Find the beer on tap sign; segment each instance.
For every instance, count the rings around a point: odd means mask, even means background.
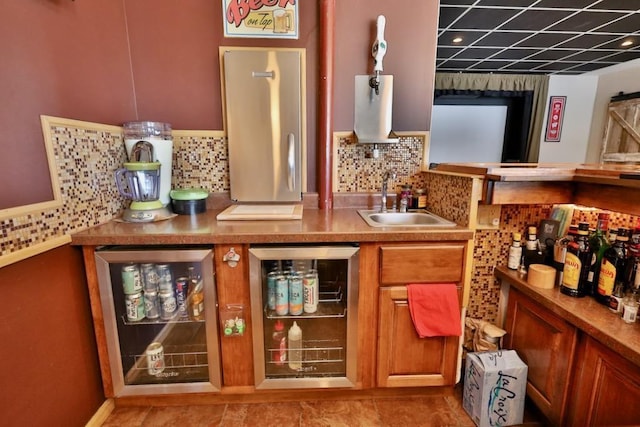
[[[224,37],[268,38],[298,39],[298,9],[297,0],[223,0],[224,32]]]

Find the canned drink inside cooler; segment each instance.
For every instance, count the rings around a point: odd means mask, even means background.
[[[159,276],[155,264],[149,263],[145,263],[140,266],[142,277],[143,284],[143,288],[145,292],[157,292],[159,284]]]
[[[167,291],[163,291],[159,293],[160,313],[160,317],[164,320],[170,320],[176,315],[177,311],[177,303],[174,292],[171,290]]]
[[[276,278],[282,274],[276,271],[272,271],[267,274],[267,306],[269,310],[276,310]]]
[[[179,314],[182,319],[188,317],[187,306],[187,299],[189,284],[189,279],[186,277],[181,277],[176,280],[176,290],[175,288],[176,295],[177,309]]]
[[[166,291],[173,290],[173,276],[169,264],[158,264],[156,267],[157,273],[159,277],[159,282],[158,286],[160,291]]]
[[[289,311],[289,285],[287,277],[282,275],[276,277],[276,286],[275,305],[276,315],[287,315]]]
[[[144,292],[144,300],[145,316],[149,319],[153,320],[159,318],[160,314],[159,301],[157,292]]]
[[[123,266],[121,271],[122,279],[123,290],[125,294],[135,294],[142,291],[143,287],[139,267],[137,264],[129,264],[124,266]]]
[[[297,273],[292,273],[289,277],[289,314],[294,315],[298,315],[302,314],[303,310],[303,278],[301,274]]]
[[[146,352],[147,367],[147,371],[149,375],[157,375],[163,372],[165,368],[164,354],[164,350],[162,344],[158,342],[153,342],[147,347]]]
[[[137,321],[142,320],[145,316],[145,312],[144,301],[142,293],[138,292],[139,293],[125,295],[125,300],[127,320],[130,321]]]
[[[318,284],[318,278],[317,271],[313,270],[306,273],[303,279],[304,297],[304,306],[303,308],[305,313],[316,313],[318,306],[319,293]]]

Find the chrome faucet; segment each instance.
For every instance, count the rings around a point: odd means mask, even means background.
[[[387,212],[387,199],[388,179],[396,179],[396,170],[387,170],[383,175],[382,180],[383,180],[382,184],[381,195],[381,212]]]

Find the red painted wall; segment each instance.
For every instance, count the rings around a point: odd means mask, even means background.
[[[0,269],[0,283],[2,290],[2,309],[0,313],[0,422],[3,426],[84,426],[104,401],[89,303],[88,289],[84,277],[81,250],[68,245]]]

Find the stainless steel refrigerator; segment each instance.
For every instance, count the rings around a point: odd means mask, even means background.
[[[230,176],[230,195],[232,200],[239,202],[297,202],[302,200],[302,172],[303,166],[302,121],[301,52],[293,50],[226,50],[223,57],[226,115]]]

